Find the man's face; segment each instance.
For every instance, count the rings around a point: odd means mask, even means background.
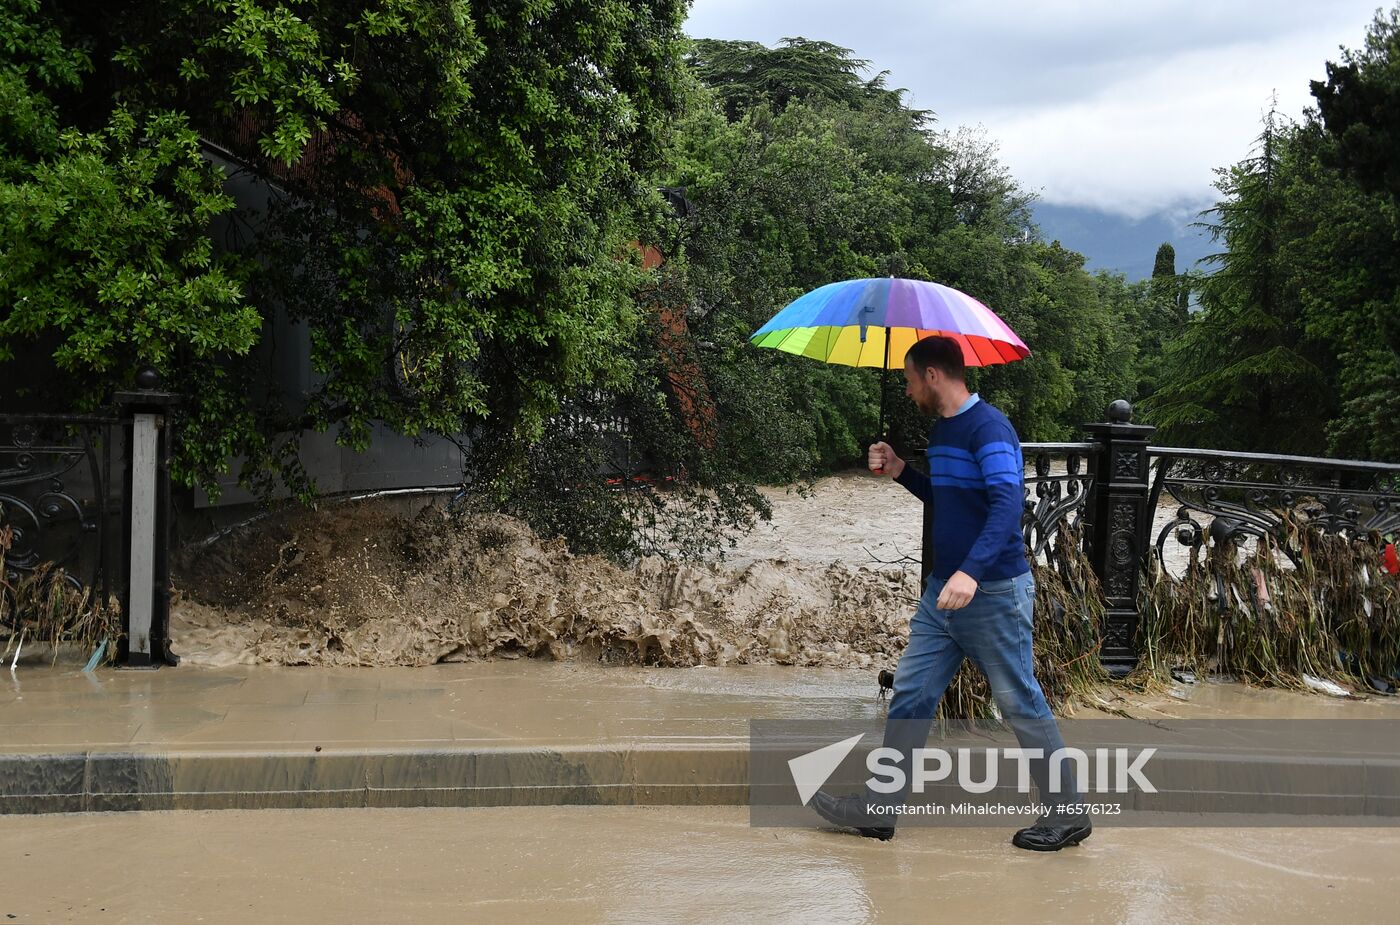
[[[923,413],[930,415],[937,414],[938,406],[933,386],[933,382],[938,373],[936,369],[921,370],[906,360],[904,368],[906,383],[906,393]]]

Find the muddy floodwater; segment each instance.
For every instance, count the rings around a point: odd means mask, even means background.
[[[844,477],[825,480],[815,498],[780,495],[773,522],[781,534],[763,525],[721,561],[679,561],[653,556],[624,567],[597,556],[573,556],[561,540],[538,537],[521,521],[489,513],[453,517],[432,506],[408,517],[369,502],[287,514],[182,554],[177,561],[171,633],[175,651],[193,665],[411,666],[525,656],[676,667],[768,664],[853,668],[882,664],[902,651],[918,589],[918,509],[904,489],[868,478]],[[862,498],[874,489],[887,503],[906,502],[903,515],[892,519]]]
[[[511,809],[282,811],[9,817],[0,832],[7,888],[0,892],[0,921],[23,923],[456,923],[859,923],[863,922],[1290,923],[1395,921],[1394,875],[1400,832],[1370,829],[1112,829],[1059,854],[1030,854],[1010,847],[1006,829],[909,829],[887,844],[823,830],[750,828],[745,808],[633,808],[540,807]]]
[[[175,651],[194,665],[414,666],[489,658],[529,656],[676,667],[765,664],[864,669],[899,656],[918,594],[921,510],[913,495],[884,478],[851,471],[819,480],[809,494],[765,488],[774,514],[713,561],[687,562],[649,556],[626,568],[595,556],[572,556],[561,540],[538,537],[519,521],[491,514],[452,519],[433,506],[406,516],[370,503],[343,504],[274,518],[179,556],[171,626]],[[1156,518],[1164,524],[1172,515],[1165,507]]]
[[[807,497],[783,488],[760,489],[773,507],[772,521],[759,523],[749,535],[737,539],[737,546],[725,554],[738,562],[771,560],[917,570],[921,552],[922,509],[917,498],[887,478],[854,471],[819,479]]]
[[[740,539],[728,555],[742,562],[777,558],[794,562],[837,563],[878,568],[900,567],[917,570],[921,551],[922,511],[918,499],[888,479],[859,471],[850,471],[820,479],[807,498],[783,487],[761,489],[774,508],[772,520],[758,525],[750,534]],[[1175,522],[1180,503],[1164,492],[1154,513],[1149,538],[1154,545],[1164,528]],[[1185,570],[1190,551],[1169,534],[1162,550],[1168,569],[1179,575]],[[1064,465],[1052,465],[1051,474],[1063,474]]]

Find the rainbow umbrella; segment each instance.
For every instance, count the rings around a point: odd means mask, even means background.
[[[951,337],[961,345],[966,366],[1002,365],[1031,355],[1023,341],[986,305],[959,290],[931,282],[890,277],[842,281],[820,287],[792,301],[750,337],[754,344],[839,365],[902,369],[907,350],[919,339],[936,334]],[[882,382],[880,428],[883,436],[884,390]]]

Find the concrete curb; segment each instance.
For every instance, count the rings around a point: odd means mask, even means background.
[[[397,807],[462,807],[516,805],[742,805],[748,798],[748,750],[731,747],[528,747],[378,750],[329,750],[322,752],[95,752],[0,755],[0,814],[198,809]]]
[[[543,805],[745,805],[750,797],[748,742],[716,744],[548,746],[271,751],[86,752],[0,755],[0,814],[204,809],[473,807]],[[1259,754],[1224,759],[1217,751],[1176,749],[1154,757],[1153,780],[1159,790],[1149,808],[1138,794],[1132,808],[1207,815],[1225,811],[1363,818],[1400,822],[1400,762],[1391,759],[1309,754]]]

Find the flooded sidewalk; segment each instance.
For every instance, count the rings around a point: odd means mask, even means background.
[[[10,813],[96,810],[538,804],[742,804],[747,800],[749,720],[879,720],[884,708],[873,672],[755,666],[728,668],[651,669],[518,659],[407,668],[350,669],[250,667],[83,672],[29,667],[0,678],[0,807]],[[1176,719],[1398,719],[1400,704],[1392,699],[1357,700],[1208,683],[1182,686],[1158,696],[1122,699],[1115,708],[1148,724]]]
[[[0,813],[36,813],[182,809],[472,807],[511,805],[743,805],[750,799],[750,720],[880,724],[884,713],[875,673],[898,664],[916,594],[917,505],[903,488],[848,472],[822,480],[808,499],[773,489],[774,517],[719,562],[684,562],[646,557],[630,566],[570,553],[560,540],[542,540],[520,522],[494,515],[454,516],[428,506],[408,515],[365,503],[297,513],[186,551],[178,576],[171,635],[182,665],[148,673],[51,667],[30,649],[16,671],[0,674]],[[1106,732],[1116,746],[1140,744],[1135,732],[1178,719],[1315,720],[1400,719],[1395,698],[1343,698],[1215,683],[1181,684],[1149,695],[1096,684],[1055,702],[1077,716],[1140,725]],[[1295,779],[1387,758],[1363,743],[1341,756],[1305,740],[1264,752],[1274,767],[1308,764]],[[1193,807],[1201,781],[1185,782],[1199,748],[1175,764],[1180,806]],[[1357,800],[1377,789],[1374,779],[1343,794]],[[1400,756],[1383,770],[1400,781]],[[1081,744],[1110,744],[1086,731]]]
[[[153,672],[109,670],[88,674],[68,668],[32,668],[0,673],[0,751],[12,754],[74,749],[161,750],[353,748],[451,744],[581,745],[604,742],[712,742],[745,739],[749,719],[877,720],[884,712],[874,671],[759,666],[670,669],[513,659],[409,668],[346,669],[245,666],[218,669],[168,668]],[[1354,699],[1225,683],[1178,684],[1158,695],[1120,694],[1113,706],[1141,719],[1400,719],[1400,698]],[[1107,715],[1083,708],[1075,716]]]
[[[1394,920],[1394,861],[1400,854],[1400,833],[1392,829],[1149,829],[1101,831],[1073,851],[1034,855],[1011,847],[1005,829],[914,829],[887,844],[827,831],[751,828],[741,807],[517,807],[469,810],[353,810],[331,813],[281,812],[169,813],[11,818],[0,831],[7,880],[25,885],[0,897],[0,920],[17,922],[204,923],[402,922],[431,923],[771,923],[807,925],[944,920],[1071,923],[1301,923]],[[151,886],[132,889],[134,864]]]

